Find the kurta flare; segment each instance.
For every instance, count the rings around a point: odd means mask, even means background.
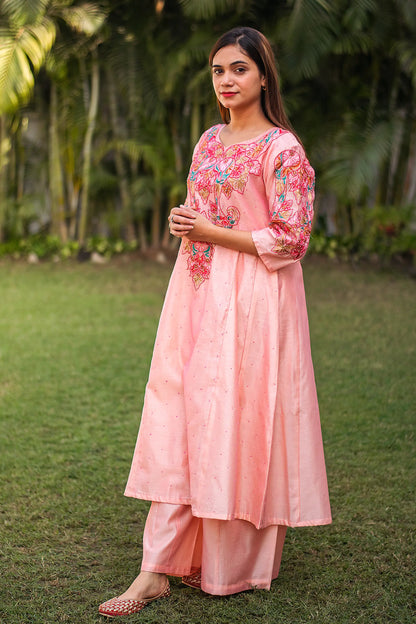
[[[220,140],[221,124],[205,131],[195,149],[189,175],[186,205],[200,212],[214,223],[223,227],[251,231],[259,257],[210,244],[183,239],[169,284],[157,334],[139,434],[125,494],[136,498],[191,506],[193,516],[226,520],[245,519],[260,529],[270,525],[303,526],[329,524],[331,520],[319,415],[311,355],[308,323],[300,258],[305,254],[310,236],[314,194],[314,173],[300,144],[290,132],[275,127],[254,139],[225,147]]]

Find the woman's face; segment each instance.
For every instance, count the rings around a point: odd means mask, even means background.
[[[252,107],[261,106],[261,89],[265,84],[265,78],[261,74],[255,62],[248,56],[244,53],[238,45],[230,45],[220,49],[214,56],[212,64],[212,75],[215,94],[221,104],[228,109],[236,111]]]

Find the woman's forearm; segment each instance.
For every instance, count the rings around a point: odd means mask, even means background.
[[[258,252],[252,238],[250,231],[243,231],[226,228],[216,225],[196,211],[184,206],[172,209],[169,218],[171,232],[174,236],[183,237],[195,241],[212,243],[218,245],[234,250],[257,256]]]
[[[204,238],[197,237],[197,240],[202,240],[216,244],[233,250],[251,254],[252,255],[258,256],[257,250],[252,238],[250,231],[236,230],[210,224],[207,228],[207,232]],[[191,230],[187,236],[191,240],[196,240],[193,236],[193,231]]]

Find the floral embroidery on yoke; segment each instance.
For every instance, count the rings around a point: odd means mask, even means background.
[[[189,240],[185,242],[183,253],[188,254],[187,267],[193,281],[196,290],[199,288],[205,280],[209,278],[212,261],[214,255],[215,245],[211,243],[194,241]],[[217,205],[213,204],[209,212],[202,212],[203,215],[221,227],[230,228],[239,221],[240,215],[238,209],[232,206],[228,207],[226,212],[217,213]]]
[[[212,222],[221,227],[231,228],[238,225],[240,218],[238,207],[221,204],[228,201],[234,191],[240,194],[244,193],[248,179],[250,175],[261,176],[262,169],[259,157],[263,152],[268,141],[274,133],[269,134],[260,140],[252,143],[245,143],[224,147],[217,138],[218,127],[214,127],[203,136],[195,151],[188,179],[188,195],[191,199],[193,208],[197,210]],[[204,243],[192,241],[187,241],[183,248],[183,253],[188,254],[187,266],[196,290],[209,278],[215,247],[212,243]]]
[[[201,286],[203,282],[209,278],[210,272],[214,251],[214,245],[206,242],[199,242],[189,240],[185,242],[183,249],[183,253],[188,254],[187,267],[192,279],[195,289],[197,289]]]

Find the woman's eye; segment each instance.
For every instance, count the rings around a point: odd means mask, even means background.
[[[245,72],[245,68],[243,67],[239,67],[241,68],[236,68],[236,73],[243,73]]]
[[[218,75],[222,73],[222,70],[217,68],[215,69],[213,69],[213,73],[214,75]]]

